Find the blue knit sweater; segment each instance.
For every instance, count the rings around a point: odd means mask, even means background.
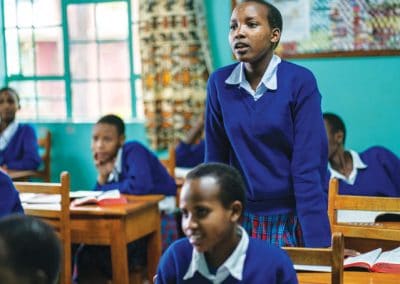
[[[388,150],[382,147],[372,147],[363,152],[359,153],[361,160],[368,166],[364,169],[357,169],[357,174],[354,185],[351,185],[342,180],[339,180],[339,194],[374,196],[400,197],[400,159]]]
[[[256,283],[281,284],[298,283],[296,273],[290,260],[286,253],[281,249],[268,244],[260,240],[250,238],[243,270],[243,280],[239,281],[230,275],[223,283]],[[204,278],[200,273],[196,272],[193,277],[187,280],[183,280],[192,259],[193,248],[186,237],[173,243],[163,255],[158,266],[157,277],[157,284],[199,283],[211,283],[208,279]]]
[[[165,168],[154,154],[141,144],[134,141],[124,143],[122,151],[122,170],[119,176],[119,182],[109,182],[103,185],[96,184],[95,189],[105,191],[105,190],[118,189],[121,193],[142,195],[149,194],[153,194],[176,195],[176,185],[174,180],[168,173]]]
[[[7,215],[14,213],[22,213],[24,212],[21,204],[18,191],[15,188],[11,180],[8,175],[1,171],[0,172],[0,218]]]
[[[5,149],[2,151],[0,151],[0,157],[1,165],[6,165],[8,169],[17,170],[36,170],[40,165],[41,159],[39,155],[37,139],[34,129],[30,125],[26,124],[19,124],[16,132],[9,142]]]
[[[189,144],[182,142],[179,143],[176,148],[176,166],[181,167],[194,167],[203,162],[204,160],[205,143],[203,139],[197,144]]]
[[[247,210],[252,213],[262,215],[286,214],[295,211],[299,218],[306,247],[330,246],[330,229],[327,214],[326,194],[323,189],[326,182],[328,158],[327,141],[321,110],[321,98],[314,76],[309,70],[283,60],[278,66],[277,75],[278,90],[267,90],[261,98],[255,101],[251,95],[237,85],[227,85],[225,81],[237,64],[221,68],[211,75],[208,82],[205,125],[206,133],[206,147],[205,160],[227,163],[232,165],[241,171],[247,185]]]

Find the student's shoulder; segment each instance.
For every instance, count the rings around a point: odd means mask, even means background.
[[[237,62],[235,63],[221,67],[215,70],[210,76],[210,80],[221,80],[225,81],[227,77],[231,74],[235,67],[240,63]]]
[[[35,132],[35,130],[33,126],[31,124],[27,123],[19,123],[18,126],[18,131],[25,132]]]
[[[149,150],[145,145],[140,142],[135,140],[131,140],[124,143],[123,148],[126,151],[134,150],[138,150],[149,151]]]
[[[273,245],[268,243],[268,242],[262,240],[251,238],[249,240],[248,254],[254,255],[253,256],[253,258],[259,258],[264,260],[265,261],[266,260],[265,256],[267,255],[270,256],[266,259],[272,260],[275,262],[279,261],[281,259],[285,259],[285,261],[288,257],[285,251],[279,247]]]
[[[303,66],[284,60],[282,60],[280,64],[278,66],[278,72],[285,76],[300,76],[303,78],[314,78],[314,76],[311,70]]]
[[[366,159],[373,158],[373,159],[389,157],[391,158],[395,158],[399,159],[393,152],[386,148],[382,146],[373,146],[366,149],[366,150],[360,153],[360,154],[361,159]]]
[[[187,260],[191,259],[193,250],[193,248],[186,237],[184,237],[173,242],[168,248],[165,253],[165,257],[170,257],[175,256],[182,260],[186,259]]]

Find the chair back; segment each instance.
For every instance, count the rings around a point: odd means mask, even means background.
[[[40,178],[44,181],[46,182],[50,182],[51,172],[50,168],[51,152],[51,132],[47,130],[45,136],[39,138],[38,141],[38,146],[43,149],[43,152],[41,156],[43,163],[43,168],[35,172],[35,176]]]
[[[63,255],[60,278],[60,282],[64,284],[71,284],[71,240],[70,217],[70,200],[69,196],[70,186],[70,176],[68,172],[62,172],[60,176],[60,183],[30,182],[14,182],[15,188],[21,193],[53,194],[61,196],[60,203],[60,207],[55,207],[45,206],[38,204],[31,207],[27,206],[24,210],[26,215],[34,216],[40,218],[52,226],[61,240],[62,244]]]
[[[167,170],[170,175],[174,178],[175,178],[176,157],[175,154],[175,147],[174,145],[170,145],[168,148],[168,158],[162,159],[160,159],[160,161],[164,166]]]
[[[343,273],[344,251],[344,238],[342,233],[334,233],[332,236],[332,242],[331,247],[325,248],[316,248],[294,247],[282,247],[288,254],[294,264],[303,265],[312,265],[327,266],[331,266],[331,284],[343,284]]]
[[[342,232],[346,238],[349,237],[355,238],[372,239],[393,241],[400,242],[400,223],[397,227],[385,226],[381,224],[359,223],[350,223],[338,222],[338,210],[349,210],[376,211],[378,215],[379,212],[400,212],[400,198],[363,196],[347,195],[341,195],[338,193],[339,187],[339,181],[336,179],[330,179],[329,191],[328,212],[332,232]]]

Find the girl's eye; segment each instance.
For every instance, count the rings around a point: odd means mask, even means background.
[[[257,23],[249,23],[248,26],[252,28],[254,28],[258,26]]]
[[[196,210],[196,216],[199,218],[203,218],[207,216],[209,212],[210,211],[206,208],[200,208]]]
[[[230,26],[230,30],[235,30],[237,26],[236,24],[231,24]]]

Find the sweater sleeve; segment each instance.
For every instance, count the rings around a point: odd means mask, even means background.
[[[400,159],[393,153],[387,149],[382,147],[376,147],[378,148],[380,153],[378,158],[380,161],[388,177],[392,183],[394,187],[395,191],[394,192],[390,192],[390,196],[396,197],[400,197]]]
[[[26,125],[23,129],[24,133],[22,139],[23,139],[22,144],[21,155],[19,155],[21,158],[17,160],[13,160],[8,162],[7,167],[14,170],[34,170],[38,169],[41,163],[41,159],[39,155],[38,145],[37,138],[35,131],[30,125]]]
[[[143,146],[136,143],[134,147],[130,147],[123,152],[123,158],[124,176],[117,182],[110,182],[103,185],[96,184],[96,190],[102,190],[102,191],[114,189],[119,189],[120,192],[126,194],[135,194],[139,195],[152,194],[176,195],[176,185],[172,177],[168,175],[168,174],[157,158],[157,157]]]
[[[9,214],[16,213],[23,213],[23,209],[21,203],[18,192],[15,188],[13,184],[11,179],[5,174],[2,172],[0,172],[0,217],[2,217]]]
[[[325,247],[330,245],[330,227],[327,214],[327,205],[323,187],[326,176],[326,167],[328,163],[327,156],[328,151],[327,146],[327,139],[324,127],[321,109],[321,97],[317,87],[316,80],[310,71],[304,73],[305,80],[299,86],[295,104],[292,111],[294,122],[294,143],[292,160],[291,165],[293,176],[293,181],[296,203],[296,208],[303,234],[304,241],[306,247]]]
[[[224,127],[224,123],[220,107],[218,100],[218,93],[215,83],[216,77],[214,73],[209,79],[207,85],[206,115],[205,116],[205,162],[216,162],[229,163],[229,157],[230,145]]]

